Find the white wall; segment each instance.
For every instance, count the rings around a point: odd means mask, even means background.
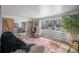
[[[14,21],[16,24],[17,22],[19,26],[22,27],[21,21],[22,22],[26,22],[31,19],[27,18],[25,18],[19,17],[14,17]]]

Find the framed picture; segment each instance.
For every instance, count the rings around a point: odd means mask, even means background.
[[[14,28],[18,28],[18,23],[14,23]]]

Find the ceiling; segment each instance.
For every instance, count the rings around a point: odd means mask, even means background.
[[[2,5],[2,16],[11,16],[18,17],[31,18],[43,18],[41,17],[51,16],[59,14],[66,12],[71,11],[75,9],[79,9],[79,6],[77,5]]]

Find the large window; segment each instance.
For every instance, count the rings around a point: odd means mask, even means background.
[[[41,24],[42,29],[54,29],[54,20],[43,20]]]
[[[57,19],[53,20],[42,20],[41,23],[41,28],[43,29],[56,30],[60,30],[60,19]]]
[[[60,19],[56,19],[55,21],[54,19],[55,26],[55,30],[60,30]]]

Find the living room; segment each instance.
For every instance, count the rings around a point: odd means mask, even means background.
[[[24,42],[27,43],[25,42],[29,42],[35,44],[43,45],[45,48],[43,52],[46,53],[75,53],[79,52],[78,49],[79,51],[79,41],[78,43],[79,38],[76,37],[79,37],[79,34],[75,35],[75,32],[78,32],[79,33],[78,31],[79,27],[78,29],[79,24],[77,26],[75,23],[77,23],[78,22],[79,23],[78,21],[78,20],[77,21],[77,22],[75,21],[73,20],[76,19],[78,19],[79,19],[78,15],[79,16],[78,12],[79,14],[79,6],[77,5],[3,5],[1,6],[2,10],[2,32],[11,31],[9,32],[15,33],[13,34]],[[68,24],[68,26],[64,26],[64,24],[67,25],[68,23],[72,25],[69,26],[73,25],[75,27],[70,27],[70,29]],[[69,17],[69,16],[73,17],[73,18],[72,17],[73,21],[70,20],[70,18],[66,18],[65,16]],[[74,32],[73,37],[71,37],[71,32]],[[66,20],[69,19],[69,21],[70,22],[66,23],[68,21],[64,21]],[[72,22],[75,24],[75,26],[71,23]],[[62,19],[65,19],[63,22]],[[64,30],[66,29],[69,31]],[[72,29],[75,28],[77,29]]]

